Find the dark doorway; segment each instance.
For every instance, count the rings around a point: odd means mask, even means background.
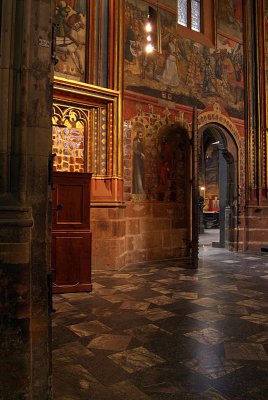
[[[237,205],[237,148],[233,139],[229,133],[220,127],[215,125],[209,125],[201,132],[200,143],[199,174],[199,181],[200,217],[199,240],[201,245],[210,245],[217,247],[232,249],[236,246],[236,227]]]

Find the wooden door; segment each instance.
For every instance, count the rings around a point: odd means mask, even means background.
[[[90,219],[90,184],[91,174],[85,173],[53,172],[53,179],[52,202],[52,256],[53,286],[53,293],[59,293],[85,291],[92,291],[91,278],[91,242]]]

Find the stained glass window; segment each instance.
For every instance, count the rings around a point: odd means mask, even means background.
[[[185,26],[186,28],[188,23],[187,8],[187,0],[179,0],[178,3],[178,22],[179,24]]]
[[[201,21],[202,15],[202,0],[178,0],[178,24],[190,28],[190,29],[199,32],[203,31],[202,30],[202,25]]]
[[[201,17],[200,0],[192,0],[191,3],[191,29],[196,31],[199,32],[201,31]]]

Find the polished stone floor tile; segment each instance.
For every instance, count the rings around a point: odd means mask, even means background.
[[[146,298],[145,300],[153,304],[162,306],[163,305],[170,304],[174,302],[171,298],[163,295],[164,296],[159,296],[151,298]]]
[[[216,355],[213,351],[207,350],[209,351],[204,351],[200,352],[198,356],[194,359],[187,361],[185,364],[187,367],[196,372],[202,374],[206,376],[210,379],[214,380],[231,373],[238,369],[242,368],[242,366],[230,360],[225,359]]]
[[[155,287],[151,289],[153,290],[153,291],[161,293],[165,295],[168,294],[172,294],[172,290],[161,287]]]
[[[193,300],[198,298],[198,294],[195,292],[190,292],[192,291],[187,292],[181,291],[176,291],[173,295],[173,299],[177,299],[175,300],[182,299],[188,299]]]
[[[123,303],[121,302],[126,301],[130,300],[130,297],[125,295],[113,294],[111,295],[102,295],[102,298],[106,300],[107,302],[114,303]]]
[[[264,325],[268,325],[268,314],[254,313],[253,313],[248,316],[243,316],[240,318],[251,322],[257,324]]]
[[[202,330],[190,332],[184,334],[185,336],[190,337],[196,340],[201,343],[211,346],[221,343],[228,339],[228,337],[223,333],[213,328],[209,327]]]
[[[75,312],[78,313],[79,311],[78,309],[69,303],[67,302],[59,302],[55,304],[55,309],[57,313]]]
[[[131,340],[130,336],[123,335],[103,334],[96,337],[90,341],[87,347],[90,349],[108,350],[111,351],[120,351],[125,350],[128,346]]]
[[[138,288],[136,287],[138,286],[134,285],[125,284],[123,285],[114,286],[114,290],[118,293],[119,292],[124,292],[122,293],[127,292],[125,293],[129,292],[134,291]]]
[[[109,358],[125,370],[130,373],[147,368],[149,368],[160,363],[165,363],[165,360],[164,360],[155,354],[151,352],[149,352],[146,348],[142,347],[138,347],[124,352],[118,353],[108,356]]]
[[[157,321],[161,319],[165,319],[177,315],[173,313],[160,308],[155,308],[153,309],[148,310],[145,312],[139,312],[139,314],[147,318],[148,320],[153,321]]]
[[[112,329],[100,322],[96,320],[97,321],[93,321],[81,323],[73,325],[70,325],[69,328],[71,330],[75,333],[80,336],[88,336],[96,334],[100,334],[111,331]]]
[[[212,388],[207,390],[203,393],[202,392],[201,399],[204,400],[233,400],[228,397],[225,396],[216,390]]]
[[[214,307],[218,305],[219,304],[219,300],[208,297],[203,297],[205,298],[196,299],[198,300],[193,300],[192,303],[200,305],[206,307]]]
[[[131,265],[119,271],[93,271],[93,291],[89,293],[70,293],[54,296],[53,331],[54,400],[236,400],[267,400],[268,386],[268,283],[267,274],[268,258],[262,255],[231,253],[224,249],[204,248],[200,250],[199,270],[191,270],[185,260],[177,260]]]
[[[265,293],[261,292],[248,289],[239,289],[239,294],[243,296],[251,298],[255,297],[259,297],[263,295]]]
[[[133,385],[131,381],[123,381],[116,384],[110,386],[111,392],[115,394],[117,396],[118,400],[150,400],[151,398],[141,391],[135,386]]]
[[[148,325],[139,326],[132,329],[125,330],[126,333],[136,338],[142,343],[150,341],[153,337],[159,337],[159,335],[164,334],[171,335],[171,333],[155,325],[151,324],[146,324]]]
[[[254,335],[248,337],[247,340],[250,342],[254,343],[268,344],[268,330],[261,332]]]
[[[224,316],[216,312],[214,312],[210,310],[203,310],[205,311],[195,312],[197,313],[188,314],[189,317],[196,319],[203,322],[211,323],[219,320],[223,320],[224,318]]]
[[[258,310],[262,308],[268,308],[268,302],[263,301],[259,300],[250,299],[246,300],[243,300],[238,302],[237,304],[246,306],[247,307],[252,308],[256,310]]]
[[[246,307],[238,305],[242,303],[238,302],[236,306],[236,303],[234,306],[233,304],[229,305],[225,305],[221,304],[217,306],[218,313],[225,315],[235,315],[239,316],[248,315],[249,313]]]
[[[88,349],[79,342],[77,341],[75,342],[69,342],[54,350],[53,353],[53,358],[59,362],[59,361],[64,362],[76,362],[83,356],[90,357],[94,357],[94,354]]]
[[[146,310],[149,308],[150,304],[149,302],[145,302],[129,301],[124,301],[120,307],[120,309],[125,310],[132,310],[141,311]]]
[[[264,361],[268,361],[268,357],[262,345],[261,344],[247,343],[238,343],[228,342],[224,344],[225,351],[225,355],[226,359],[241,360],[251,360]]]

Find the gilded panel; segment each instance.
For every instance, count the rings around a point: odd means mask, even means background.
[[[52,120],[52,150],[55,154],[54,167],[55,171],[68,172],[87,172],[87,138],[86,129],[88,122],[88,117],[86,112],[77,110],[71,108],[64,110],[57,106],[54,106],[54,114]]]

